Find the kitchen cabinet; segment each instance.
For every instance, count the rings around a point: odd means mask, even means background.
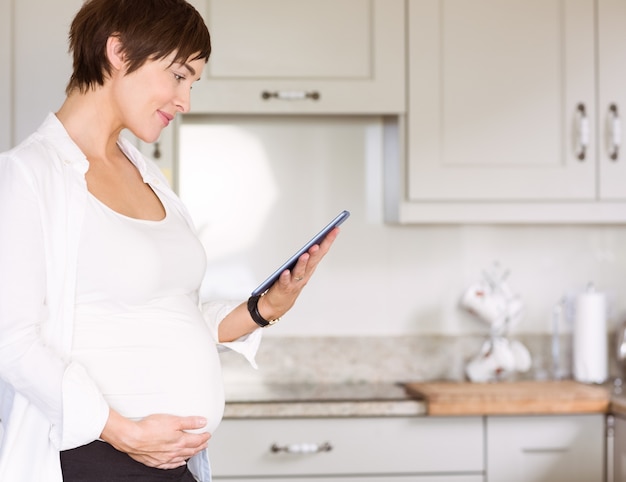
[[[375,482],[482,482],[484,478],[476,476],[456,476],[434,475],[428,476],[394,476],[372,477],[368,476],[365,480],[363,476],[353,477],[325,477],[321,478],[297,476],[293,478],[289,477],[278,479],[282,482]],[[232,482],[249,482],[253,481],[264,482],[277,482],[276,478],[255,477],[243,479],[234,478],[223,479]],[[223,480],[219,478],[214,480]]]
[[[605,438],[605,414],[593,414],[587,415],[515,416],[487,416],[486,434],[488,482],[584,482],[604,480]]]
[[[626,56],[622,55],[626,39],[626,3],[618,0],[518,0],[503,2],[496,0],[449,1],[437,0],[407,0],[408,113],[389,132],[400,131],[400,147],[389,156],[387,217],[390,222],[493,222],[584,223],[626,221],[626,166],[620,138],[620,119],[626,106]]]
[[[626,482],[626,419],[621,415],[615,415],[613,419],[613,478],[613,482]]]
[[[598,143],[599,199],[604,200],[626,200],[626,192],[624,181],[626,177],[626,153],[623,149],[621,135],[621,120],[626,112],[626,60],[623,55],[626,42],[626,3],[620,0],[598,0],[598,6],[598,73]]]
[[[210,441],[209,450],[215,480],[274,480],[354,482],[366,476],[368,481],[427,482],[484,482],[483,417],[430,418],[424,417],[340,417],[333,418],[233,419],[225,419]]]
[[[313,2],[304,0],[191,0],[193,4],[203,16],[211,34],[213,52],[201,79],[194,87],[192,98],[192,112],[213,113],[397,113],[405,111],[404,0],[320,0]]]

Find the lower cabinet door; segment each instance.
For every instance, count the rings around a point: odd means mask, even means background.
[[[616,415],[614,419],[614,439],[613,466],[614,482],[626,482],[626,418]]]
[[[324,480],[381,482],[387,480],[432,482],[481,482],[484,472],[484,426],[482,417],[348,417],[344,418],[260,419],[225,419],[208,444],[214,479],[219,480],[271,480],[307,482],[320,477]]]
[[[278,479],[281,482],[484,482],[483,476],[464,476],[460,475],[456,476],[437,475],[421,476],[396,476],[392,475],[383,477],[377,476],[365,476],[353,477],[349,476],[343,477],[320,477],[316,478],[306,477],[284,478],[277,479],[273,477],[267,478],[263,477],[259,478],[258,477],[241,479],[234,479],[230,478],[224,479],[215,476],[213,480],[226,480],[229,482],[277,482]]]
[[[599,482],[604,480],[605,450],[605,415],[601,414],[585,415],[523,416],[487,416],[487,476],[489,482]]]

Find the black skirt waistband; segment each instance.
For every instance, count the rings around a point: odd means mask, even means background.
[[[147,466],[135,460],[125,453],[118,451],[109,444],[102,441],[95,441],[86,445],[61,452],[60,456],[64,482],[197,482],[186,465],[178,468],[165,470]]]

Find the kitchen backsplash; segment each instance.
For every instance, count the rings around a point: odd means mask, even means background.
[[[486,339],[482,336],[466,336],[456,337],[432,335],[419,336],[381,337],[265,337],[257,355],[258,369],[254,369],[238,354],[231,352],[221,353],[225,385],[276,383],[379,383],[434,380],[446,380],[459,381],[466,380],[465,367],[469,359],[477,353]],[[524,343],[531,353],[532,367],[527,373],[514,375],[514,379],[532,379],[537,380],[554,379],[554,366],[552,356],[552,337],[544,335],[523,335],[514,338]],[[563,378],[571,378],[571,336],[561,336],[560,343],[559,369]],[[623,369],[615,360],[615,338],[612,333],[609,337],[609,371],[611,379],[624,378]]]

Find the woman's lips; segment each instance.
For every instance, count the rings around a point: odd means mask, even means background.
[[[165,112],[158,110],[157,112],[161,118],[164,124],[164,126],[168,126],[171,121],[175,117]]]

